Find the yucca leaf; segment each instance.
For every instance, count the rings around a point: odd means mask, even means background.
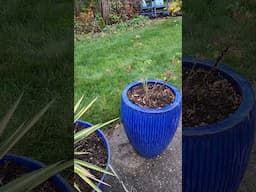
[[[76,183],[74,183],[74,187],[77,191],[82,192]]]
[[[75,114],[80,105],[80,104],[84,97],[84,95],[83,95],[76,104],[74,108],[74,114]]]
[[[98,179],[88,171],[88,170],[77,164],[75,164],[75,173],[79,175],[81,178],[81,176],[86,177],[95,181],[104,185],[109,186],[110,186],[110,185]]]
[[[42,168],[38,170],[28,173],[22,176],[17,179],[12,181],[5,185],[0,188],[0,192],[25,192],[29,191],[33,189],[53,176],[69,167],[73,165],[74,161],[73,160],[62,163],[63,162],[60,162],[56,163],[45,168]]]
[[[101,124],[97,124],[95,125],[94,125],[90,127],[79,131],[74,134],[74,141],[75,143],[79,141],[84,138],[88,137],[90,135],[91,131],[92,133],[98,129],[99,129],[99,128]]]
[[[25,125],[25,123],[21,124],[15,132],[1,144],[0,149],[0,159],[2,159],[4,155],[6,155],[7,152],[23,137],[38,121],[44,114],[52,104],[54,101],[54,100],[50,102],[40,111]]]
[[[76,159],[75,160],[75,165],[79,165],[87,168],[90,169],[103,173],[114,176],[114,174],[100,167],[90,163]]]
[[[101,192],[103,191],[99,189],[88,177],[84,176],[82,172],[80,171],[82,170],[77,169],[77,167],[75,164],[75,173],[79,175],[79,177],[80,177],[91,187],[97,192]]]
[[[74,138],[74,142],[76,143],[81,140],[88,137],[91,134],[96,131],[96,130],[101,128],[109,124],[110,124],[119,119],[120,118],[116,118],[114,119],[109,121],[101,124],[97,124],[93,126],[82,130],[76,133],[75,132]]]
[[[78,113],[75,113],[74,121],[77,121],[83,114],[84,116],[85,111],[86,113],[87,111],[93,104],[97,99],[97,96],[95,99],[90,102],[87,106],[82,108]],[[80,102],[81,104],[81,101]]]
[[[0,138],[3,133],[9,121],[13,115],[13,114],[15,111],[20,102],[21,99],[23,95],[23,93],[22,93],[17,100],[10,109],[7,113],[2,120],[0,124]]]

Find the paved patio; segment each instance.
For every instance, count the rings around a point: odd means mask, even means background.
[[[118,125],[106,133],[109,140],[111,147],[112,156],[111,163],[114,170],[118,176],[119,180],[113,177],[109,176],[106,178],[106,182],[112,186],[110,187],[105,187],[103,192],[154,192],[158,191],[165,192],[182,192],[182,163],[181,140],[181,127],[180,125],[172,141],[168,147],[161,155],[156,158],[152,159],[146,159],[141,157],[135,152],[133,148],[130,144],[122,126]]]

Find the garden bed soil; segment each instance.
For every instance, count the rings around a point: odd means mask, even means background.
[[[78,142],[79,143],[75,144],[74,149],[77,152],[85,152],[88,154],[79,155],[75,155],[75,158],[86,162],[91,163],[105,169],[107,165],[107,151],[105,146],[101,138],[95,133],[93,133],[87,138]],[[92,190],[90,186],[81,179],[78,175],[74,174],[70,179],[72,186],[74,182],[77,183],[81,191],[88,191],[88,192]],[[96,178],[100,180],[103,175],[101,172],[90,170],[90,173],[94,175]],[[82,130],[84,127],[79,125],[75,125],[75,132]]]
[[[0,187],[6,184],[23,175],[32,171],[14,161],[11,161],[7,160],[0,164]],[[60,190],[58,190],[54,183],[48,180],[31,191],[36,192],[60,192]]]
[[[182,78],[183,82],[183,86],[182,119],[182,123],[184,127],[193,127],[209,125],[225,119],[231,115],[237,110],[241,103],[242,97],[232,83],[226,78],[220,72],[214,68],[211,69],[211,71],[205,69],[199,68],[189,69],[183,66],[183,74]]]
[[[128,91],[127,95],[130,101],[135,104],[143,108],[161,109],[169,105],[174,102],[175,98],[175,95],[171,89],[165,85],[157,83],[150,83],[146,84],[142,84],[135,86]]]

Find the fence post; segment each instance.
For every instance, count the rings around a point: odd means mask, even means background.
[[[78,0],[74,0],[74,10],[75,8],[74,12],[75,10],[75,15],[76,17],[80,16],[80,8]]]
[[[108,0],[101,0],[101,14],[106,24],[109,24],[110,7],[110,1]]]

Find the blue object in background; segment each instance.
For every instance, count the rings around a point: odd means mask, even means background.
[[[110,146],[107,139],[104,134],[99,128],[95,133],[101,138],[106,149],[108,157],[107,155],[106,171],[107,170],[108,170],[110,163],[111,154],[110,150]],[[93,124],[84,121],[78,120],[74,123],[77,124],[85,128],[91,127],[92,125]],[[102,183],[98,183],[97,185],[102,191],[104,186]],[[101,178],[101,181],[104,181],[105,177],[105,174],[103,174]],[[94,192],[94,190],[91,191]]]
[[[254,139],[256,110],[255,107],[255,100],[253,90],[249,82],[230,68],[225,65],[220,65],[218,69],[234,86],[239,91],[242,96],[242,103],[236,112],[226,119],[206,126],[194,127],[183,127],[182,134],[182,172],[183,176],[182,180],[183,192],[235,192],[237,191],[247,166],[251,152]],[[209,69],[213,64],[214,62],[202,61],[192,58],[183,58],[183,66],[191,68],[195,62],[195,69],[198,67]]]
[[[169,6],[170,0],[142,0],[141,3],[141,15],[146,16],[153,18],[157,17],[161,15],[164,16],[168,16],[169,14],[168,8]]]
[[[163,152],[171,141],[176,131],[180,119],[181,109],[181,96],[180,92],[177,88],[170,84],[162,81],[152,80],[148,80],[147,83],[154,83],[163,84],[167,86],[172,90],[175,95],[175,101],[170,105],[160,109],[149,109],[140,107],[130,101],[127,95],[128,91],[132,88],[142,83],[141,81],[135,82],[128,85],[125,89],[122,94],[121,103],[121,118],[124,128],[129,140],[134,148],[140,155],[144,157],[151,158],[156,156]]]
[[[5,161],[13,161],[22,166],[27,168],[28,169],[32,171],[39,169],[46,166],[44,164],[38,161],[28,158],[29,157],[20,156],[12,154],[6,154],[3,159],[0,160],[0,164],[4,162]],[[73,192],[73,191],[72,187],[68,184],[69,183],[60,176],[58,175],[55,176],[51,177],[51,181],[56,185],[57,189],[59,189],[60,192]]]

